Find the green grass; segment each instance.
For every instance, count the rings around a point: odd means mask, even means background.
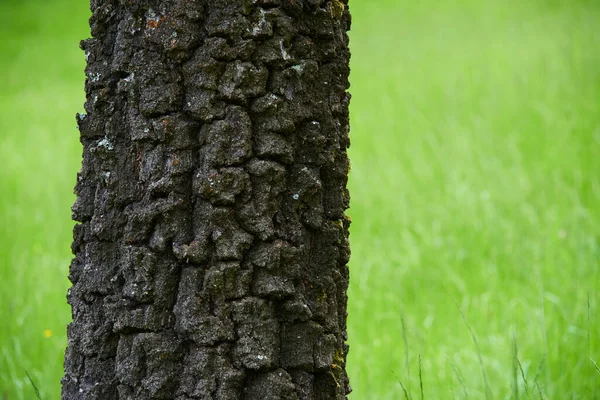
[[[85,2],[68,6],[64,3],[1,0],[0,5],[0,71],[2,92],[0,99],[0,268],[0,398],[8,400],[37,398],[27,373],[39,389],[43,400],[58,399],[64,349],[66,344],[66,326],[71,316],[65,297],[69,283],[66,277],[71,256],[69,246],[71,239],[70,205],[74,200],[73,192],[75,174],[79,170],[81,150],[76,129],[75,113],[83,108],[84,57],[77,42],[88,34]]]
[[[352,196],[352,250],[349,319],[350,352],[348,366],[355,399],[421,399],[421,385],[425,399],[485,399],[498,399],[600,399],[600,361],[600,131],[600,3],[581,0],[394,0],[352,1],[352,170],[350,184]],[[83,105],[83,55],[76,43],[88,35],[86,2],[1,1],[0,6],[0,75],[2,79],[0,130],[0,394],[9,400],[37,398],[26,373],[30,374],[44,400],[59,398],[66,325],[71,314],[65,301],[71,237],[70,206],[81,154],[74,115]]]

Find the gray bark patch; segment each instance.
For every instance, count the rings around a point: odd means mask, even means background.
[[[347,0],[217,0],[213,1],[91,0],[91,38],[81,43],[86,55],[86,113],[77,115],[84,157],[75,188],[73,257],[69,277],[73,285],[67,296],[74,318],[69,327],[62,395],[63,400],[233,399],[345,399],[350,390],[345,365],[348,350],[346,328],[350,220],[343,213],[348,207],[349,65]]]

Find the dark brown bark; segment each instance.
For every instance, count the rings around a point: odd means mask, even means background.
[[[350,17],[345,0],[91,0],[92,38],[81,43],[87,58],[86,113],[78,116],[83,148],[83,166],[78,178],[73,216],[76,222],[68,299],[73,311],[73,323],[69,326],[62,399],[88,399],[220,399],[343,399],[350,391],[346,371],[346,314],[349,251],[346,184],[348,171],[348,36]]]

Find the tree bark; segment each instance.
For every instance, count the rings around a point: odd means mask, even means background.
[[[83,147],[83,165],[78,177],[73,215],[76,221],[68,297],[74,320],[69,326],[62,394],[63,400],[150,399],[343,399],[350,391],[345,366],[348,351],[346,329],[349,246],[348,235],[349,219],[343,214],[350,200],[347,190],[349,131],[348,102],[349,50],[347,32],[351,23],[346,0],[91,0],[91,39],[81,42],[87,58],[85,114],[77,115]]]

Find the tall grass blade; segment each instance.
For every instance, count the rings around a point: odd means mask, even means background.
[[[491,400],[491,392],[484,366],[482,356],[478,342],[477,338],[464,313],[460,307],[457,301],[455,299],[455,303],[470,333],[472,339],[474,343],[476,349],[477,355],[481,370],[485,388],[485,396],[486,400]]]
[[[590,308],[591,310],[590,301],[590,293],[588,290],[587,295],[587,345],[588,357],[591,357],[591,315]]]
[[[26,370],[25,372],[29,380],[35,391],[36,395],[39,400],[41,400],[41,396],[39,391],[33,380]]]
[[[463,390],[465,400],[469,398],[467,389],[464,381],[457,367],[454,363],[451,358],[447,356],[448,359]]]
[[[421,356],[420,353],[418,358],[419,364],[419,380],[420,388],[421,400],[424,400],[424,389],[422,375],[422,365]]]
[[[540,400],[544,400],[545,398],[545,397],[541,388],[538,382],[536,381],[535,383],[538,390],[538,393]]]
[[[595,367],[596,371],[600,376],[600,369],[595,361],[591,357],[591,312],[590,297],[590,293],[588,290],[587,295],[587,345],[588,357]],[[594,400],[598,399],[597,396],[598,385],[594,385]],[[598,377],[596,377],[596,382],[598,381]]]
[[[545,314],[544,286],[541,271],[538,266],[538,269],[536,270],[537,280],[539,283],[539,291],[541,311],[541,327],[544,340],[544,356],[543,360],[545,360],[548,353],[549,346],[548,341],[548,337],[546,325]],[[535,381],[537,382],[537,378],[542,371],[542,366],[545,364],[542,362],[537,372],[536,373],[536,377]]]
[[[519,394],[518,371],[519,366],[518,359],[518,350],[517,345],[516,336],[513,331],[512,340],[513,364],[512,368],[513,388],[513,397],[515,400],[519,400]]]
[[[593,364],[596,370],[596,371],[600,376],[600,368],[596,362],[590,357],[589,359]]]
[[[410,380],[410,371],[409,354],[409,350],[407,336],[407,332],[406,328],[404,315],[402,311],[400,314],[401,318],[401,322],[403,341],[404,341],[405,353],[405,364],[407,372],[408,379]]]
[[[542,359],[534,377],[534,382],[537,386],[538,380],[538,379],[545,364],[546,356],[545,354]]]
[[[395,374],[393,370],[391,372],[393,373],[401,387],[402,390],[404,394],[405,400],[411,400],[411,397],[410,397],[408,392],[402,382],[400,378]]]
[[[528,399],[531,399],[529,392],[528,383],[526,375],[524,371],[521,363],[517,357],[518,368],[519,367],[521,374],[521,376],[525,386],[525,392]]]
[[[400,313],[401,318],[401,322],[403,341],[404,341],[405,353],[405,363],[407,374],[407,378],[410,384],[411,380],[410,364],[409,359],[409,349],[407,335],[407,331],[405,323],[405,320],[403,312]],[[412,398],[412,393],[410,393],[410,386],[408,390]]]

